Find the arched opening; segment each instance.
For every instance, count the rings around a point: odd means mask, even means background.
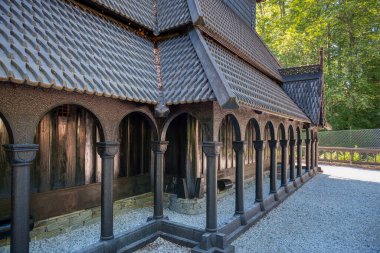
[[[218,182],[223,182],[223,180],[227,179],[232,181],[235,186],[233,189],[226,189],[226,193],[223,197],[218,200],[218,205],[217,209],[219,214],[217,218],[218,218],[218,224],[222,224],[231,218],[229,216],[223,214],[231,214],[231,216],[235,214],[235,207],[230,201],[234,199],[237,202],[236,195],[236,178],[237,174],[236,159],[236,153],[232,144],[236,141],[241,141],[240,127],[236,118],[232,115],[226,115],[223,119],[220,125],[218,135],[219,141],[222,145],[219,157],[218,168],[218,177],[217,175]],[[223,184],[221,183],[221,188],[218,187],[220,191],[223,191]]]
[[[11,167],[7,161],[5,152],[3,146],[4,145],[12,143],[10,134],[8,133],[8,129],[6,121],[2,117],[0,113],[0,216],[9,216],[11,211],[10,208],[11,184]]]
[[[248,123],[246,128],[245,135],[245,140],[247,144],[245,151],[245,184],[246,188],[244,196],[245,209],[249,209],[253,207],[255,202],[256,189],[255,184],[256,184],[255,180],[256,174],[256,154],[253,142],[260,139],[260,130],[258,122],[254,119],[251,119]]]
[[[169,143],[165,155],[165,167],[164,190],[166,192],[176,194],[180,198],[199,198],[203,190],[201,181],[204,177],[205,163],[206,159],[202,152],[203,133],[201,124],[197,119],[189,114],[185,113],[179,115],[172,120],[167,130],[166,139]]]
[[[121,122],[119,126],[119,138],[120,148],[115,157],[114,170],[114,178],[133,178],[133,180],[128,180],[125,184],[124,191],[127,191],[127,196],[131,196],[144,193],[151,191],[151,181],[153,174],[153,153],[151,147],[152,142],[154,139],[153,127],[150,121],[142,113],[134,112],[126,116]]]
[[[276,181],[277,179],[276,186],[280,185],[281,181],[277,176],[276,172],[273,176],[272,173],[273,173],[271,169],[272,166],[276,167],[277,166],[276,157],[277,156],[276,152],[277,148],[273,149],[270,147],[272,141],[276,141],[274,128],[273,124],[269,121],[266,125],[265,127],[264,142],[265,140],[264,155],[264,197],[268,197],[271,192],[271,187],[270,189],[271,182],[270,178],[273,177]],[[271,158],[272,156],[274,157],[274,161],[273,162]],[[271,153],[274,152],[273,154]]]
[[[297,126],[296,133],[296,144],[297,146],[295,154],[296,163],[297,173],[296,172],[297,176],[298,177],[302,176],[302,146],[301,129],[298,127]]]
[[[308,127],[306,125],[302,130],[302,139],[304,139],[302,149],[302,174],[308,173],[307,172],[307,165],[311,166],[310,165],[310,142],[308,145],[306,142],[308,139],[311,143],[310,138],[310,132]],[[309,150],[309,154],[307,154],[307,149]]]
[[[288,178],[288,174],[287,163],[286,159],[284,162],[283,160],[287,154],[284,156],[283,152],[287,153],[287,147],[284,152],[282,146],[281,140],[286,140],[285,129],[284,125],[281,123],[278,128],[277,135],[278,146],[277,151],[277,170],[278,178],[281,178],[283,172],[285,174],[285,178]],[[282,171],[283,161],[285,164],[285,172]],[[277,186],[279,187],[283,186],[281,184]]]
[[[289,138],[288,147],[288,154],[289,172],[289,181],[294,181],[295,179],[296,171],[295,162],[296,160],[295,155],[296,151],[295,150],[296,144],[294,134],[294,130],[291,124],[288,129],[288,140]]]
[[[40,121],[36,130],[35,143],[39,144],[39,150],[31,170],[32,182],[31,181],[32,192],[42,192],[100,182],[101,178],[101,161],[99,156],[96,151],[96,142],[103,140],[103,133],[99,122],[95,116],[89,111],[81,106],[69,104],[65,104],[57,107],[45,114]]]
[[[219,158],[218,167],[218,178],[229,177],[230,175],[232,181],[234,181],[234,174],[231,169],[236,167],[236,157],[235,153],[233,149],[233,142],[239,140],[240,140],[240,134],[239,127],[237,121],[235,117],[231,115],[227,115],[222,121],[219,128],[219,133],[218,137],[220,142],[222,142],[222,146]]]

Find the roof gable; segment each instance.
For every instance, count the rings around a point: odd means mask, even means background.
[[[325,123],[324,114],[323,81],[323,70],[321,65],[309,65],[311,66],[306,66],[283,69],[280,70],[280,72],[283,76],[284,80],[283,89],[303,111],[311,120],[315,125],[319,125],[324,126]]]

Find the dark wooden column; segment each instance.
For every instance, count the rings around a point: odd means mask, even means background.
[[[295,181],[295,154],[294,156],[295,150],[295,140],[289,140],[289,154],[290,162],[289,160],[290,170],[290,181],[293,182]]]
[[[164,156],[169,142],[167,141],[154,141],[152,147],[153,151],[155,155],[154,181],[154,210],[153,219],[162,219],[164,218],[163,211],[163,204],[164,182]]]
[[[11,207],[11,253],[20,253],[29,252],[29,230],[30,208],[30,167],[36,155],[39,145],[33,144],[12,144],[3,146],[7,156],[7,159],[12,168]]]
[[[257,141],[253,141],[256,157],[256,191],[255,202],[262,203],[264,199],[263,192],[263,151],[264,141],[262,140],[255,140]]]
[[[305,139],[306,151],[305,159],[306,165],[306,172],[309,172],[310,170],[310,139]]]
[[[270,148],[270,193],[277,193],[277,165],[276,158],[277,140],[272,140],[268,141]]]
[[[217,175],[216,160],[220,152],[220,147],[221,149],[222,143],[220,142],[203,142],[203,151],[207,157],[207,181],[206,218],[206,232],[217,232]]]
[[[280,140],[281,150],[281,187],[286,187],[287,185],[287,173],[286,169],[287,165],[287,150],[288,140]]]
[[[99,142],[95,145],[97,146],[97,151],[100,156],[102,160],[101,187],[101,240],[109,240],[114,237],[113,232],[113,185],[114,163],[114,157],[119,149],[119,143],[115,142]]]
[[[297,177],[303,178],[302,177],[302,140],[300,139],[298,140],[297,141]]]
[[[235,214],[244,214],[244,151],[246,142],[244,141],[234,141],[233,144],[233,148],[236,154],[236,176],[235,203]]]
[[[318,167],[319,151],[318,147],[319,145],[319,140],[317,137],[315,140],[315,167]]]

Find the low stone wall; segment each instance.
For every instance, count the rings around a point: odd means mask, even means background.
[[[170,200],[169,209],[176,212],[184,214],[193,215],[195,215],[200,214],[204,212],[206,208],[206,203],[205,198],[199,199],[196,198],[192,199],[185,199],[179,198],[178,199],[176,195],[171,195],[169,199]]]
[[[100,206],[93,208],[82,210],[59,216],[35,222],[34,228],[30,233],[30,240],[37,240],[54,236],[76,229],[89,224],[92,224],[100,220],[101,211]],[[143,194],[136,196],[128,198],[115,201],[113,205],[114,209],[114,215],[116,215],[126,211],[140,208],[145,207],[149,207],[153,206],[153,195],[150,191],[150,193]],[[169,207],[169,195],[165,194],[164,197],[164,208]],[[0,241],[0,246],[2,246],[10,244],[10,239],[8,238]]]

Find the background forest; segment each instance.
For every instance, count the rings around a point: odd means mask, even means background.
[[[325,52],[324,62],[326,110],[327,120],[332,126],[334,130],[372,128],[380,128],[380,38],[379,34],[380,12],[380,0],[266,0],[257,5],[257,31],[283,65],[283,67],[288,67],[302,65],[315,64],[319,63],[319,48],[323,45]]]

